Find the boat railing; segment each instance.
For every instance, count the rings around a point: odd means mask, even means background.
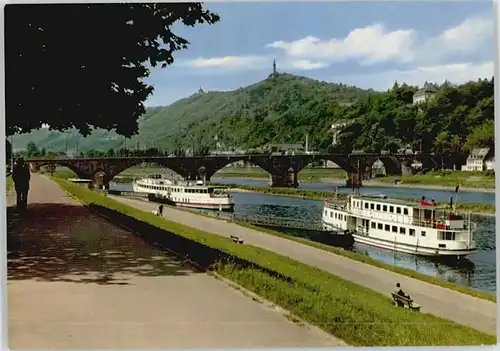
[[[462,227],[453,229],[447,227],[445,223],[446,219],[422,220],[406,215],[381,213],[377,211],[363,209],[353,208],[345,205],[335,204],[331,202],[325,202],[325,207],[333,209],[348,211],[355,215],[367,218],[371,220],[379,220],[388,221],[401,224],[418,226],[427,228],[438,229],[446,231],[458,231],[469,230],[469,221],[464,218]],[[470,229],[475,231],[474,223],[470,221]]]
[[[342,210],[344,211],[348,209],[347,205],[344,203],[337,202],[339,203],[332,202],[335,200],[329,200],[331,201],[326,200],[325,203],[325,207],[329,208],[330,209]]]

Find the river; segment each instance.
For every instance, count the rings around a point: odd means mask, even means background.
[[[475,234],[478,250],[473,254],[467,257],[460,265],[438,262],[431,259],[414,255],[387,251],[356,243],[353,250],[394,266],[408,268],[423,274],[450,281],[479,290],[491,292],[496,294],[496,257],[495,218],[491,216],[473,216],[473,220],[479,225]],[[306,218],[314,222],[321,222],[323,202],[319,200],[307,200],[288,197],[246,192],[234,192],[235,214],[255,214],[294,218]],[[439,202],[448,200],[452,192],[437,190],[425,190],[413,188],[369,187],[360,189],[361,193],[382,193],[388,196],[411,197],[419,198],[423,196],[434,199]],[[465,192],[460,192],[458,196],[460,202],[487,203],[495,204],[495,193]],[[212,178],[213,182],[249,185],[266,185],[268,180],[254,180],[238,178]],[[315,183],[302,183],[299,188],[318,190],[335,190],[335,184]],[[130,184],[118,184],[111,187],[111,189],[127,191],[132,191]],[[307,237],[306,233],[299,230],[280,230],[285,233],[296,236]],[[338,187],[338,192],[352,192],[351,189]]]

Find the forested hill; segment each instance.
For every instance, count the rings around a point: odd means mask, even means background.
[[[197,92],[166,107],[148,108],[147,113],[139,119],[139,135],[126,142],[128,147],[135,147],[137,140],[140,147],[150,147],[154,145],[168,149],[178,146],[191,146],[190,136],[194,136],[197,145],[214,143],[214,135],[218,133],[232,145],[235,139],[246,147],[255,147],[273,138],[278,142],[284,139],[303,142],[302,125],[315,125],[319,122],[324,127],[329,124],[330,120],[326,111],[329,105],[354,103],[358,98],[368,95],[371,91],[340,84],[328,83],[289,74],[277,74],[255,84],[232,91],[224,92]],[[28,134],[15,137],[15,147],[24,147],[29,141],[33,141],[41,148],[64,150],[68,136],[54,131],[40,130]],[[123,139],[111,132],[97,131],[90,136],[78,142],[81,149],[95,148],[100,149],[117,148],[123,144]],[[300,131],[294,131],[290,136],[290,124],[283,131],[276,130],[272,136],[260,135],[258,130],[254,130],[254,125],[258,124],[265,128],[271,121],[279,121],[286,125],[290,123],[301,126]],[[69,149],[73,148],[77,139],[69,134]]]
[[[407,145],[426,151],[455,151],[494,145],[494,79],[476,81],[456,86],[447,82],[439,86],[431,84],[435,91],[433,100],[413,106],[413,96],[418,87],[396,84],[388,92],[375,92],[339,84],[325,83],[307,78],[286,74],[279,74],[247,87],[228,92],[198,92],[167,107],[150,108],[140,119],[139,135],[127,142],[127,147],[134,147],[138,141],[140,147],[158,146],[168,150],[190,146],[193,137],[195,146],[215,146],[214,136],[218,134],[218,141],[230,146],[237,145],[247,148],[253,148],[270,142],[303,143],[305,134],[309,133],[310,145],[317,150],[347,152],[355,148],[375,151],[394,150]],[[65,136],[59,133],[46,131],[36,131],[28,135],[16,137],[15,146],[26,145],[28,141],[35,141],[40,148],[65,150]],[[112,133],[97,131],[88,138],[79,142],[81,149],[99,149],[118,148],[123,146],[123,139]],[[334,149],[331,145],[330,125],[337,120],[350,121],[350,125],[340,136],[340,143]],[[70,137],[68,142],[70,150],[74,142]]]
[[[440,86],[430,84],[436,91],[433,99],[421,104],[415,105],[411,104],[416,87],[395,84],[391,90],[383,94],[370,96],[349,107],[345,117],[354,121],[341,135],[337,151],[349,151],[354,148],[374,151],[387,150],[395,151],[400,147],[410,146],[415,150],[421,149],[428,152],[467,151],[475,147],[487,147],[494,148],[494,78],[470,82],[457,86],[446,82]]]

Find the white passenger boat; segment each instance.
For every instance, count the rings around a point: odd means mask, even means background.
[[[177,206],[202,209],[209,209],[223,211],[232,211],[234,207],[231,193],[227,187],[207,185],[200,181],[182,181],[167,179],[160,174],[153,174],[145,178],[137,180],[133,182],[133,192],[146,193],[150,199],[158,199],[170,202]]]
[[[389,250],[427,256],[451,256],[462,257],[473,253],[476,249],[476,243],[473,238],[473,234],[477,226],[471,219],[470,214],[460,214],[453,210],[452,206],[438,206],[434,201],[429,202],[424,199],[412,202],[398,199],[390,199],[384,196],[370,196],[354,195],[348,197],[345,203],[333,200],[326,200],[323,209],[323,225],[325,230],[346,230],[351,231],[356,242]]]

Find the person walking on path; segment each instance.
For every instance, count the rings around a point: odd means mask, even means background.
[[[162,216],[163,214],[163,208],[164,208],[163,204],[160,204],[159,208],[158,209],[159,216]]]
[[[22,157],[16,160],[16,163],[13,168],[12,177],[14,183],[17,199],[16,205],[18,209],[26,209],[31,175],[30,176],[30,171],[28,166]]]

